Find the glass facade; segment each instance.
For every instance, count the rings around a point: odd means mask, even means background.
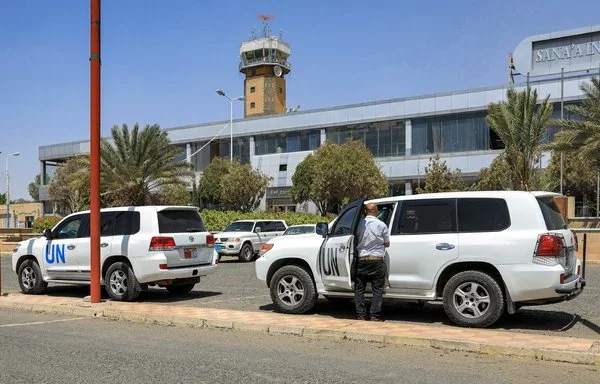
[[[233,137],[233,157],[239,159],[243,163],[250,163],[249,137]],[[225,140],[219,140],[218,147],[218,152],[217,156],[224,158],[230,158],[230,139]]]
[[[355,124],[331,128],[327,129],[327,140],[337,144],[341,144],[348,140],[359,140],[363,141],[374,157],[405,156],[405,126],[403,121],[399,120]]]
[[[560,128],[556,127],[549,127],[546,131],[541,143],[545,144],[549,143],[554,140],[555,135],[560,132]],[[566,110],[568,105],[576,105],[581,103],[570,103],[564,103],[563,118],[569,120],[577,120],[581,117]],[[552,119],[561,119],[561,114],[560,103],[554,103],[553,108]]]
[[[259,135],[255,136],[255,155],[262,155],[279,153],[316,150],[320,145],[320,130],[310,130],[293,132],[269,134],[265,135]]]
[[[494,149],[497,145],[494,143],[495,139],[491,136],[491,131],[485,120],[486,112],[475,113],[418,119],[412,120],[412,154],[419,154],[459,152],[487,150]]]

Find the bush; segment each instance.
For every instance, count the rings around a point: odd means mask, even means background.
[[[307,224],[315,224],[319,222],[330,222],[336,215],[330,215],[326,217],[306,213],[288,212],[250,212],[246,213],[234,211],[203,210],[200,214],[208,231],[215,232],[222,231],[230,222],[237,220],[284,220],[288,226],[292,225]]]
[[[41,232],[45,229],[54,227],[61,219],[61,217],[55,216],[41,216],[43,217],[39,217],[34,220],[32,228],[36,230],[37,231]]]

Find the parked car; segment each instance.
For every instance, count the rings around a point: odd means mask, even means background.
[[[576,256],[576,236],[567,228],[554,199],[555,193],[543,192],[496,191],[492,192],[460,192],[391,197],[369,201],[378,204],[380,219],[388,225],[391,245],[387,250],[386,260],[388,272],[384,298],[416,301],[442,301],[447,316],[458,326],[486,327],[495,323],[505,311],[513,315],[521,306],[549,304],[572,299],[582,292],[585,282],[580,273],[580,263]],[[275,244],[258,259],[255,266],[257,277],[265,281],[270,290],[272,300],[280,311],[288,313],[304,313],[314,308],[319,294],[330,298],[353,297],[353,270],[356,241],[354,234],[363,214],[363,200],[348,205],[329,228],[324,222],[317,225],[317,237],[296,239],[292,236]]]
[[[276,236],[282,236],[288,227],[284,220],[239,220],[231,223],[221,232],[215,234],[216,239],[215,248],[220,256],[237,256],[240,261],[248,262],[254,260],[259,251],[261,246]]]
[[[141,291],[153,285],[163,287],[172,293],[188,293],[202,277],[213,273],[218,262],[218,257],[214,249],[214,238],[205,228],[197,208],[174,206],[144,206],[101,209],[101,243],[100,247],[101,282],[112,299],[129,301],[137,299]],[[44,230],[44,236],[21,242],[16,247],[12,256],[12,269],[17,273],[19,284],[24,294],[41,294],[49,283],[62,283],[90,285],[90,243],[89,230],[90,212],[86,211],[68,215],[53,228]]]
[[[289,226],[283,234],[282,236],[299,235],[311,234],[315,234],[316,228],[316,224],[304,224],[300,225],[295,225]]]

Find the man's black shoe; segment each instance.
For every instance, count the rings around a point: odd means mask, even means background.
[[[371,316],[370,321],[377,322],[382,322],[385,320],[382,320],[380,316]]]
[[[367,320],[367,317],[364,315],[356,315],[356,320],[360,320],[365,321]]]

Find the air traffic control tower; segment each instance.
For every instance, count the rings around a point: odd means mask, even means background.
[[[269,26],[269,22],[273,17],[269,15],[260,15],[259,18],[263,23],[262,37],[255,32],[252,33],[251,39],[242,43],[240,49],[240,62],[239,69],[245,76],[244,88],[245,104],[244,113],[246,117],[276,114],[282,114],[286,112],[286,83],[285,76],[291,72],[291,65],[288,61],[291,52],[290,45],[282,40],[281,36],[272,36]]]

